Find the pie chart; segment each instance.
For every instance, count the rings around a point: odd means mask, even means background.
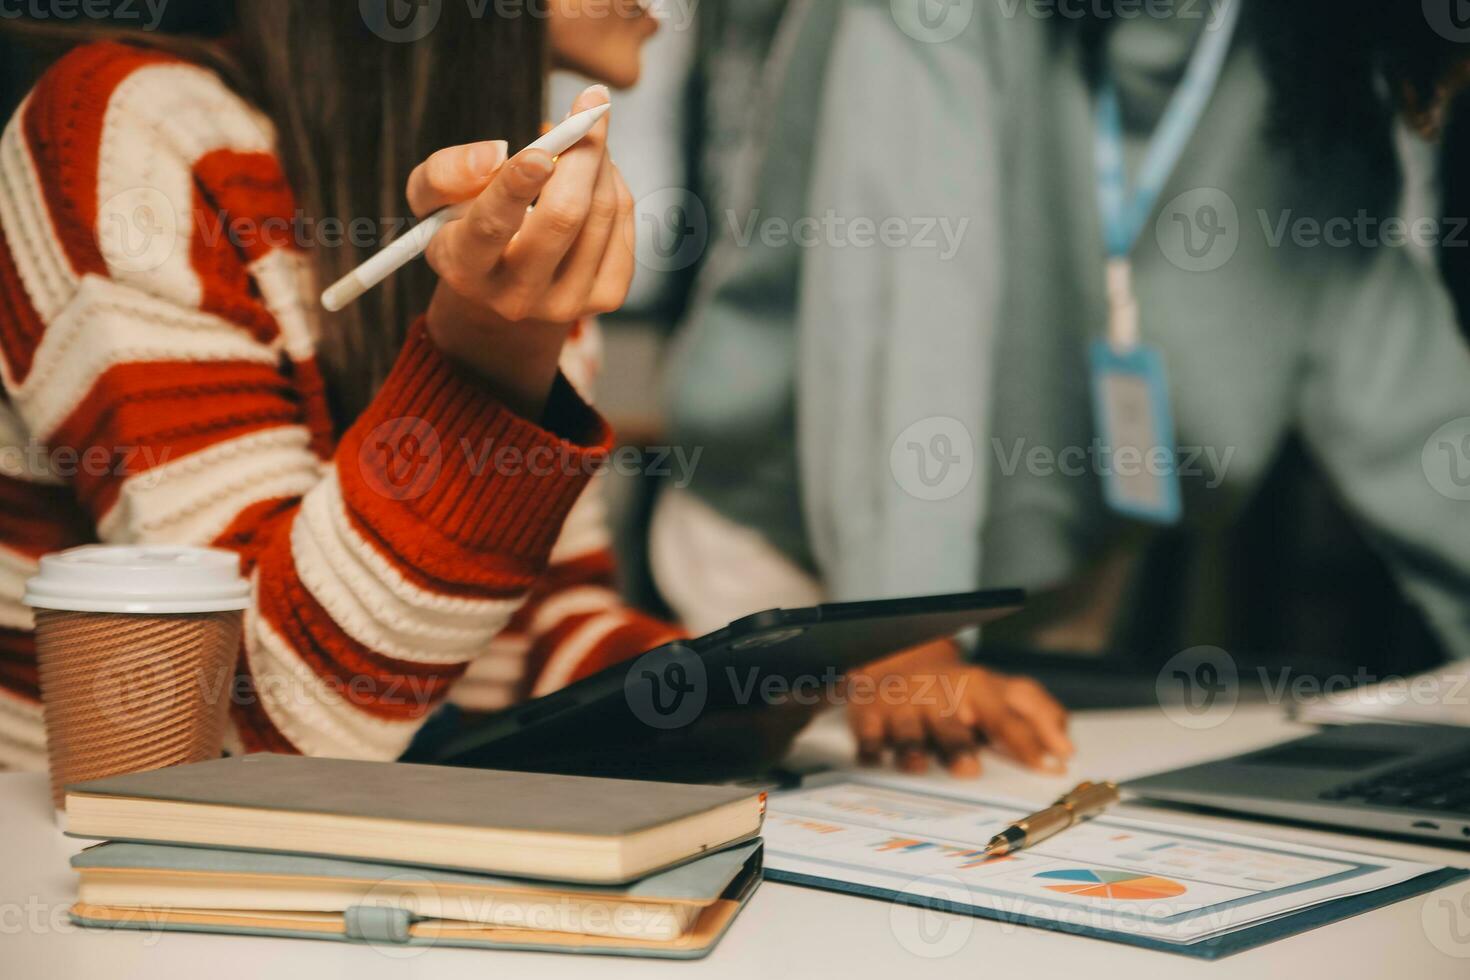
[[[1068,869],[1038,873],[1035,878],[1051,882],[1043,886],[1049,890],[1085,897],[1140,901],[1172,898],[1183,894],[1187,890],[1184,885],[1171,879],[1130,872],[1093,869]]]

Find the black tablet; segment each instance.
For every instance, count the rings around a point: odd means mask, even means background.
[[[706,636],[662,646],[547,696],[504,710],[433,749],[427,760],[442,764],[515,769],[543,768],[547,761],[581,759],[605,746],[645,744],[690,728],[713,711],[758,710],[780,702],[819,698],[849,670],[1011,615],[1023,605],[1024,593],[1015,589],[953,595],[835,604],[754,614]]]

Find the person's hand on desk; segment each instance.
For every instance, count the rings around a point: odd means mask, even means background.
[[[849,723],[857,739],[861,763],[878,765],[890,749],[899,768],[908,773],[924,773],[933,754],[956,777],[974,777],[980,773],[979,747],[985,743],[1034,769],[1061,773],[1075,750],[1067,734],[1068,716],[1064,708],[1033,680],[999,674],[965,662],[960,648],[947,640],[908,651],[854,672],[848,678]]]

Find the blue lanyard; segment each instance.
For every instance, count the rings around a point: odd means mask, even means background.
[[[1219,23],[1207,28],[1153,138],[1130,200],[1126,178],[1121,105],[1115,81],[1106,67],[1097,97],[1095,112],[1095,158],[1100,209],[1108,257],[1124,260],[1132,251],[1149,220],[1161,194],[1200,123],[1217,86],[1239,22],[1242,0],[1224,0]]]

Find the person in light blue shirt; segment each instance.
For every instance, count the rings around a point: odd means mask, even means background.
[[[1106,486],[1129,463],[1101,442],[1087,352],[1108,331],[1111,303],[1098,196],[1095,109],[1102,76],[1118,91],[1123,172],[1137,176],[1194,56],[1229,4],[974,2],[944,6],[857,0],[794,5],[756,141],[748,196],[715,253],[671,377],[672,414],[680,442],[705,449],[694,485],[664,502],[654,533],[655,572],[675,600],[720,589],[696,587],[697,556],[670,563],[658,540],[720,541],[753,534],[817,593],[846,599],[1017,584],[1037,593],[1027,637],[1042,646],[1084,647],[1104,641],[1134,599],[1136,558],[1158,530],[1110,507]],[[1470,658],[1470,353],[1434,256],[1453,224],[1439,221],[1434,135],[1463,79],[1470,34],[1449,17],[1453,5],[1241,0],[1240,20],[1208,99],[1130,254],[1140,340],[1166,363],[1182,496],[1182,533],[1198,536],[1225,529],[1257,491],[1287,438],[1296,435],[1451,655]],[[764,231],[824,215],[823,231],[802,244]]]

